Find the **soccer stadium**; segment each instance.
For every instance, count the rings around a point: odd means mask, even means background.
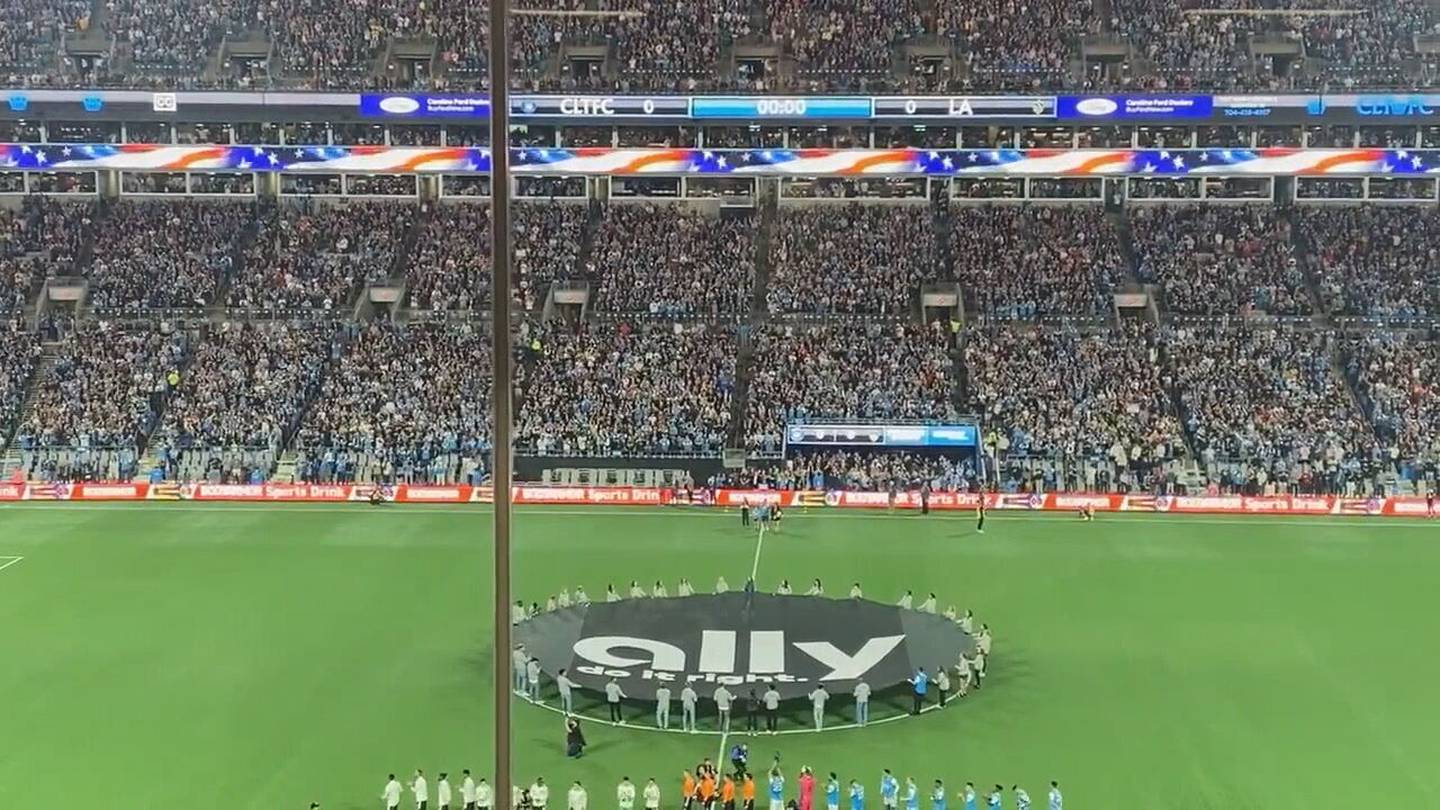
[[[1426,0],[962,2],[958,0],[564,0],[554,3],[0,0],[0,778],[0,807],[592,810],[972,810],[1440,808],[1440,657],[1432,648],[1440,528],[1440,4]]]

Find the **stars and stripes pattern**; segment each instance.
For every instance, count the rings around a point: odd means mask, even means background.
[[[1370,176],[1440,174],[1440,150],[1372,149],[1123,149],[1101,150],[1015,149],[827,149],[569,148],[520,147],[511,149],[512,169],[518,174],[569,175],[692,175],[827,176],[864,175],[893,176],[1156,176],[1239,175],[1262,176],[1334,175]],[[222,172],[483,174],[491,171],[492,155],[488,148],[466,147],[152,145],[148,144],[0,144],[0,170],[49,171],[80,170],[115,170],[145,172]]]

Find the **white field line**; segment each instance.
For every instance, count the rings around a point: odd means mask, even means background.
[[[0,572],[24,560],[25,558],[21,556],[10,556],[0,555]]]

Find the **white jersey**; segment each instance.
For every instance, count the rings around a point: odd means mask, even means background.
[[[449,805],[452,800],[452,789],[447,779],[441,779],[437,784],[437,804],[443,807]]]
[[[606,599],[606,603],[612,603],[621,601],[621,597],[613,590],[607,590]]]
[[[590,602],[588,595],[583,588],[577,588],[574,597],[575,604],[580,605],[588,605]]]
[[[693,588],[687,579],[682,579],[677,587],[677,596],[684,597],[694,596]]]
[[[543,784],[536,783],[531,786],[529,791],[533,805],[538,808],[544,808],[548,802],[548,786]]]
[[[826,702],[829,698],[828,692],[822,688],[817,688],[807,695],[814,707],[818,709],[823,709]]]
[[[661,686],[656,688],[655,693],[655,699],[658,705],[668,706],[671,702],[671,690],[667,687]]]
[[[588,803],[588,797],[587,793],[583,787],[577,785],[569,789],[567,796],[567,806],[568,810],[586,810]]]
[[[653,598],[668,598],[668,592],[663,583],[657,582],[653,589],[652,594]]]
[[[856,684],[853,691],[854,700],[858,703],[868,703],[871,692],[871,687],[863,681]]]
[[[715,586],[714,593],[719,594],[723,594],[728,592],[729,588],[728,584],[723,576],[718,578]]]
[[[990,654],[992,642],[991,633],[987,630],[982,630],[976,640],[977,645],[981,652],[986,655]]]
[[[524,606],[520,604],[517,604],[512,607],[512,625],[520,623],[525,620],[527,614]]]
[[[486,782],[483,781],[476,786],[476,795],[475,800],[477,807],[484,808],[489,808],[493,806],[493,788]]]
[[[1049,791],[1048,800],[1049,810],[1063,810],[1063,796],[1058,788],[1053,788]]]
[[[535,683],[539,681],[541,673],[541,668],[537,660],[531,659],[527,664],[526,670],[528,679],[531,683]]]
[[[619,703],[626,695],[618,684],[612,681],[606,684],[605,691],[607,702],[612,703]]]
[[[573,689],[577,684],[564,674],[560,674],[556,676],[555,681],[560,694],[567,696],[571,694]]]
[[[476,799],[476,786],[473,778],[467,776],[462,781],[461,788],[462,802],[466,804],[473,804]]]
[[[529,658],[522,649],[517,649],[512,655],[512,662],[516,673],[526,673]]]
[[[806,595],[809,596],[823,596],[823,587],[820,583],[815,583],[807,590]]]
[[[659,785],[653,782],[648,783],[644,790],[644,803],[646,810],[657,810],[660,806],[660,790]]]
[[[544,608],[545,612],[554,612],[557,608],[558,605],[556,597],[552,596],[548,598]]]
[[[387,808],[398,807],[401,800],[402,789],[399,782],[393,779],[388,781],[384,787],[382,794],[382,798]]]
[[[417,776],[412,783],[411,790],[417,804],[428,800],[428,783],[423,777]]]
[[[645,598],[646,595],[642,588],[637,584],[632,584],[629,594],[630,598],[637,599]]]
[[[973,617],[968,610],[965,615],[960,618],[959,623],[962,630],[967,633],[972,633],[973,623]]]
[[[690,708],[694,708],[698,699],[697,693],[687,684],[680,694],[680,698],[683,706]]]
[[[780,694],[772,688],[766,691],[763,696],[764,705],[767,710],[773,711],[778,709],[780,701]]]
[[[713,697],[720,711],[729,711],[734,696],[723,685],[715,690]]]
[[[562,590],[556,597],[557,604],[559,608],[567,608],[571,606],[571,596],[567,590]]]
[[[932,595],[922,602],[918,610],[924,613],[932,614],[936,613],[937,607],[937,603],[935,597]]]
[[[913,596],[908,592],[902,596],[897,603],[897,606],[907,610],[912,608],[913,604]]]
[[[783,582],[777,587],[776,594],[779,595],[792,595],[793,592],[791,587],[787,582]]]
[[[636,795],[636,791],[634,785],[627,781],[618,784],[616,796],[619,810],[632,810]]]
[[[863,594],[860,586],[857,584],[850,588],[849,597],[853,599],[863,598]]]

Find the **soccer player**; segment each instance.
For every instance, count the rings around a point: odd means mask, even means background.
[[[493,790],[484,778],[481,778],[476,786],[476,794],[475,801],[477,810],[493,810]]]
[[[534,783],[530,786],[529,791],[532,806],[537,810],[543,810],[548,802],[549,790],[542,777],[537,777]]]
[[[787,579],[782,579],[782,581],[777,588],[776,593],[778,595],[788,596],[793,594],[793,590]]]
[[[988,810],[998,810],[1002,807],[1003,791],[1003,787],[997,784],[991,792],[987,795],[986,804]]]
[[[573,713],[573,690],[578,684],[569,678],[566,669],[562,668],[557,672],[555,680],[559,693],[562,711],[567,715]]]
[[[717,705],[719,728],[725,732],[730,731],[731,709],[734,696],[722,683],[713,694],[713,698]]]
[[[768,787],[769,791],[769,806],[770,810],[784,810],[783,805],[783,797],[784,781],[783,776],[778,767],[773,767],[770,771]]]
[[[655,717],[656,727],[662,729],[668,729],[670,720],[671,689],[663,684],[656,687],[655,696],[656,702]]]
[[[517,645],[512,655],[512,659],[514,679],[514,691],[521,696],[528,694],[527,674],[529,657],[526,652],[523,644]]]
[[[697,730],[696,717],[696,708],[698,696],[691,685],[687,683],[682,690],[680,696],[682,704],[682,730],[695,734]]]
[[[907,776],[906,783],[906,791],[904,799],[905,810],[919,810],[919,805],[918,786],[912,777]]]
[[[929,677],[923,667],[919,667],[914,677],[908,679],[908,683],[912,685],[913,693],[912,714],[917,715],[921,713],[928,691]]]
[[[625,724],[621,708],[621,700],[627,697],[616,680],[612,678],[605,686],[606,699],[609,709],[609,719],[621,725]]]
[[[883,770],[880,785],[880,794],[884,810],[897,810],[899,784],[888,768]]]
[[[815,728],[816,731],[823,731],[824,719],[825,705],[829,698],[829,693],[822,685],[818,685],[808,696],[812,703],[812,711]]]
[[[943,781],[936,778],[932,791],[931,798],[931,810],[945,810],[947,801]]]
[[[797,779],[798,789],[799,810],[813,810],[814,779],[813,774],[808,766],[803,766]]]
[[[526,674],[529,691],[529,699],[533,702],[540,702],[541,680],[540,681],[541,667],[538,658],[531,657],[527,662],[526,669]]]
[[[590,600],[583,586],[577,586],[574,597],[574,604],[582,606],[586,606],[590,604]]]
[[[776,733],[778,722],[778,709],[780,701],[780,695],[772,683],[767,688],[763,696],[766,719],[766,731],[772,734]]]
[[[935,684],[937,693],[938,705],[943,708],[946,702],[950,686],[949,678],[945,668],[942,666],[937,668],[935,675]]]
[[[819,578],[815,578],[806,594],[808,596],[823,596],[824,594],[823,584]]]
[[[735,796],[736,790],[735,783],[731,775],[727,773],[722,778],[720,789],[720,803],[723,810],[736,810]]]
[[[902,609],[909,610],[913,608],[913,596],[912,591],[907,590],[903,596],[897,601],[897,606]]]
[[[476,810],[476,785],[469,768],[463,770],[462,775],[463,777],[461,786],[462,804],[465,810]]]
[[[937,607],[937,601],[935,593],[930,592],[926,600],[918,608],[919,612],[935,615]]]
[[[857,580],[852,586],[849,593],[849,598],[854,599],[859,599],[863,598],[863,593],[860,584]]]
[[[615,590],[612,584],[607,585],[607,590],[605,599],[607,603],[612,603],[621,601],[621,598]]]
[[[638,581],[632,580],[629,591],[629,597],[632,599],[642,599],[646,597],[644,590],[638,585]]]
[[[1056,781],[1052,781],[1048,796],[1048,810],[1063,810],[1063,797]]]
[[[569,608],[572,603],[570,594],[568,590],[562,587],[562,589],[556,597],[558,607],[562,609]]]
[[[659,810],[661,801],[660,789],[655,779],[650,777],[643,791],[643,798],[645,810]]]
[[[682,781],[681,790],[683,810],[692,810],[695,801],[697,789],[697,783],[694,776],[687,770],[682,772]]]
[[[1012,785],[1012,792],[1015,797],[1016,805],[1016,810],[1030,810],[1031,804],[1031,800],[1027,791],[1017,785]]]
[[[567,810],[587,810],[588,804],[588,796],[587,792],[580,781],[576,780],[567,793]]]
[[[977,795],[973,783],[967,782],[963,791],[962,796],[964,803],[964,810],[977,810]]]
[[[635,787],[628,778],[628,776],[624,776],[617,787],[616,795],[618,810],[633,810],[636,795],[636,791]]]
[[[1088,504],[1083,504],[1078,511],[1079,518],[1083,521],[1093,521],[1094,517],[1094,507]]]
[[[401,799],[402,789],[394,774],[390,774],[382,791],[382,800],[384,804],[385,810],[398,810]]]
[[[868,722],[868,706],[872,689],[865,681],[859,681],[854,688],[853,693],[855,704],[855,723],[859,726],[865,726]]]
[[[826,810],[839,810],[840,796],[840,784],[837,776],[834,772],[830,772],[825,788],[826,804]]]
[[[976,530],[977,534],[983,534],[986,512],[986,508],[984,500],[984,492],[980,493],[980,499],[977,503],[976,511],[977,525]]]
[[[714,594],[726,594],[729,590],[728,583],[723,575],[720,575],[717,579],[714,589]]]
[[[747,771],[743,774],[741,784],[742,810],[754,810],[755,804],[755,784],[752,774]]]
[[[864,790],[862,785],[857,781],[852,779],[850,782],[849,794],[849,806],[850,810],[864,810]]]
[[[428,806],[428,784],[423,775],[423,770],[417,769],[412,780],[411,789],[417,810],[425,810]]]
[[[440,772],[437,784],[437,805],[440,810],[450,810],[452,797],[451,787],[448,781],[448,774],[444,772]]]

